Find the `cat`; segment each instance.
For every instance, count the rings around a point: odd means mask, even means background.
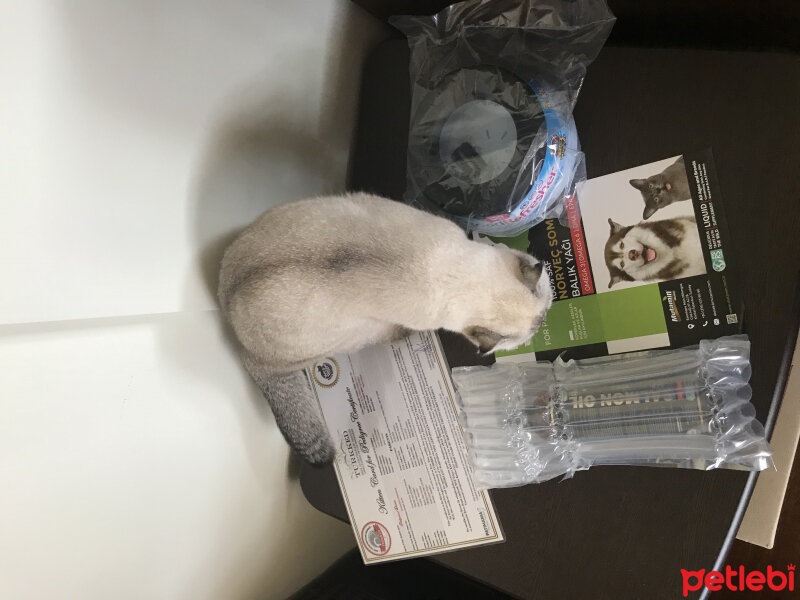
[[[514,348],[527,342],[538,328],[552,302],[549,280],[538,259],[503,246],[493,247],[473,241],[453,222],[392,200],[362,193],[302,200],[278,206],[264,213],[228,247],[221,262],[218,298],[223,314],[240,342],[242,362],[268,400],[282,434],[299,455],[315,465],[332,461],[335,449],[316,404],[305,370],[322,358],[405,337],[410,331],[443,329],[462,333],[483,352]]]
[[[647,222],[625,226],[608,219],[610,230],[609,237],[605,245],[605,261],[610,275],[609,288],[618,283],[625,281],[644,281],[669,280],[707,273],[695,217],[683,216],[678,218]]]
[[[682,155],[678,160],[660,173],[651,176],[646,179],[633,179],[629,180],[629,184],[641,192],[645,206],[642,219],[648,220],[656,211],[676,202],[691,200],[691,194]]]

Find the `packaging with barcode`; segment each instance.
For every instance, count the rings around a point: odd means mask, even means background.
[[[453,370],[462,425],[477,484],[485,488],[513,487],[569,475],[594,465],[647,465],[702,469],[729,468],[759,471],[772,466],[772,452],[751,403],[749,341],[742,335],[701,341],[698,346],[671,350],[648,351],[582,360],[546,362],[506,362],[487,367],[462,367]]]

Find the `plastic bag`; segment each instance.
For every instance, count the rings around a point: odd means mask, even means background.
[[[412,100],[408,149],[406,202],[449,217],[468,230],[499,236],[514,236],[561,209],[564,196],[574,192],[575,174],[583,162],[572,113],[588,65],[592,62],[610,33],[614,18],[603,0],[549,0],[541,3],[524,0],[474,0],[452,5],[435,15],[391,17],[390,22],[407,35],[411,51]]]
[[[459,412],[477,484],[485,488],[510,487],[539,482],[597,465],[652,465],[702,469],[725,467],[758,471],[772,466],[771,450],[751,402],[749,344],[745,335],[702,341],[698,347],[639,353],[575,361],[548,363],[502,363],[487,367],[455,368],[452,375],[459,395]]]

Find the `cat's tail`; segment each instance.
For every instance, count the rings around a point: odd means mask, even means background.
[[[278,426],[289,445],[302,457],[312,464],[319,465],[330,463],[335,456],[335,449],[324,421],[321,415],[305,372],[301,370],[281,375],[272,374],[260,363],[253,358],[247,351],[242,351],[243,364],[265,396],[274,414]]]

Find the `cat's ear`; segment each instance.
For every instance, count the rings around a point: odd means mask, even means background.
[[[610,218],[609,217],[608,221],[610,228],[610,234],[612,235],[624,228],[624,226],[618,223],[617,223]]]
[[[633,179],[629,180],[630,185],[639,190],[643,189],[645,186],[647,182],[643,179]]]
[[[648,219],[656,212],[657,208],[655,207],[650,206],[646,206],[643,213],[643,219],[646,220]]]
[[[535,289],[543,272],[543,264],[531,256],[521,256],[519,260],[523,283],[531,290]]]
[[[498,333],[485,327],[477,326],[472,326],[465,329],[463,333],[469,340],[479,348],[482,353],[487,353],[492,351],[504,338]]]

